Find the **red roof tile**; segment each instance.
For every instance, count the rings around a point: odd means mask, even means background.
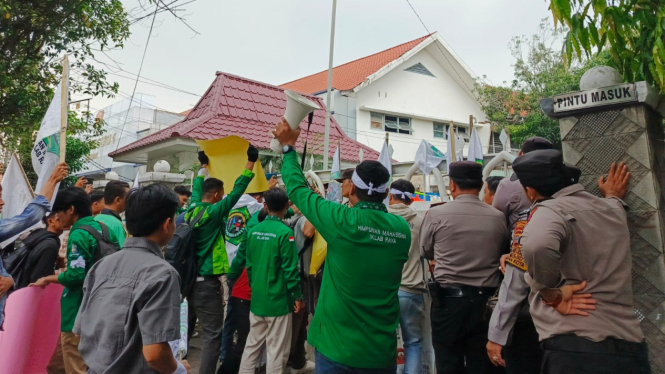
[[[334,89],[341,90],[350,90],[361,84],[371,75],[375,73],[383,67],[401,56],[418,45],[431,35],[425,36],[374,54],[333,68],[333,78],[332,85]],[[281,88],[305,93],[312,94],[327,90],[328,71],[325,70],[318,73],[296,80],[280,85]]]
[[[269,133],[279,121],[285,110],[286,104],[286,96],[284,89],[267,84],[224,73],[218,72],[215,80],[183,121],[127,145],[109,154],[111,157],[174,137],[182,137],[203,140],[211,140],[233,135],[242,137],[261,149],[269,149],[271,138]],[[372,160],[378,159],[379,152],[348,137],[333,118],[331,117],[329,157],[333,156],[338,140],[341,144],[341,158],[346,161],[358,162],[359,149],[363,149],[365,159]],[[315,111],[309,135],[308,153],[323,155],[323,137],[325,126],[325,107],[321,98],[310,96],[306,97],[316,102],[322,109]],[[303,120],[302,127],[306,131],[307,122]],[[298,144],[298,150],[302,152],[302,144]]]

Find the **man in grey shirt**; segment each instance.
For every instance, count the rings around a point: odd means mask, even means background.
[[[510,178],[505,178],[498,184],[492,205],[501,211],[505,216],[509,229],[513,230],[518,219],[520,212],[530,208],[531,202],[527,199],[522,186],[515,174]],[[541,137],[533,137],[525,140],[519,153],[519,157],[535,150],[552,149],[554,145],[548,140]]]
[[[624,201],[622,201],[630,175],[624,165],[617,167],[613,164],[607,178],[599,180],[599,187],[606,199],[596,197],[589,193],[579,183],[564,188],[559,180],[564,168],[560,151],[544,150],[523,156],[515,161],[514,169],[525,188],[526,195],[532,201],[541,201],[532,208],[533,212],[521,238],[522,252],[528,269],[525,278],[531,289],[530,302],[532,316],[545,352],[542,373],[554,374],[583,373],[650,373],[647,347],[633,305],[630,240]]]
[[[79,350],[88,367],[88,374],[117,373],[147,373],[184,374],[189,373],[189,366],[186,361],[176,361],[168,342],[180,338],[180,280],[176,271],[163,258],[161,248],[169,242],[175,231],[175,215],[178,205],[178,199],[174,192],[165,186],[157,184],[131,191],[127,199],[126,212],[126,228],[133,237],[126,239],[123,250],[103,258],[94,265],[87,275],[83,287],[83,300],[73,330],[80,338]]]

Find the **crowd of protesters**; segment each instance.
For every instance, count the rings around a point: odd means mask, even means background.
[[[188,360],[175,356],[168,342],[180,339],[181,302],[186,298],[190,307],[190,337],[198,323],[203,343],[199,374],[254,373],[265,359],[265,373],[307,373],[396,373],[398,325],[405,352],[404,374],[422,374],[426,294],[431,296],[431,336],[437,373],[650,373],[647,349],[632,303],[630,237],[623,198],[630,175],[625,165],[614,165],[598,184],[604,198],[594,197],[579,184],[580,170],[563,162],[562,155],[544,138],[528,138],[513,165],[513,178],[490,177],[483,181],[481,164],[469,161],[453,162],[449,169],[451,202],[432,206],[423,217],[412,208],[416,187],[407,180],[390,181],[390,172],[377,161],[364,161],[338,178],[346,204],[328,201],[308,185],[295,149],[300,133],[282,120],[273,133],[284,147],[281,188],[273,178],[266,192],[246,194],[260,152],[250,144],[245,168],[229,191],[220,179],[209,176],[207,155],[200,153],[201,168],[190,190],[182,186],[171,189],[159,184],[133,189],[125,182],[111,181],[99,192],[81,185],[54,190],[67,174],[67,165],[59,164],[40,193],[19,216],[0,221],[0,241],[24,233],[3,254],[28,250],[21,271],[11,274],[0,264],[0,311],[9,293],[28,286],[45,287],[53,283],[65,286],[60,303],[61,335],[53,357],[60,356],[65,367],[49,366],[49,372],[77,373],[190,373]],[[178,224],[191,229],[196,268],[191,287],[183,288],[186,276],[164,259],[163,249],[173,243]],[[315,251],[324,242],[327,249],[323,266],[315,265]],[[59,258],[60,235],[68,230],[66,257]],[[314,358],[307,355],[306,342],[315,348]],[[41,220],[45,227],[25,232]]]

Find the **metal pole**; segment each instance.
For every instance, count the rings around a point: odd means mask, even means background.
[[[60,162],[65,162],[66,142],[67,127],[68,113],[68,98],[69,100],[68,91],[68,84],[69,70],[68,55],[65,54],[62,64],[63,67],[61,79],[61,109],[60,142],[59,147],[60,145]]]
[[[329,57],[328,80],[326,102],[325,131],[324,143],[323,168],[324,170],[328,170],[329,152],[330,118],[331,114],[331,110],[332,78],[333,61],[334,41],[335,30],[336,8],[337,0],[333,0],[332,15],[331,25],[330,44]]]

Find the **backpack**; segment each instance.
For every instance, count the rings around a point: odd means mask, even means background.
[[[192,288],[198,275],[198,265],[196,257],[196,242],[193,233],[193,229],[202,217],[206,209],[202,208],[194,218],[181,224],[177,227],[173,237],[165,248],[165,260],[178,272],[181,281],[180,285],[181,291],[181,295],[188,296]]]
[[[109,232],[108,228],[105,224],[101,222],[97,222],[101,227],[101,235],[96,229],[89,225],[83,225],[78,228],[87,232],[92,235],[98,244],[98,249],[95,253],[93,257],[95,263],[102,258],[115,253],[119,251],[120,249],[116,244],[111,241]]]
[[[29,272],[26,271],[28,261],[29,253],[32,248],[26,245],[23,241],[35,230],[29,230],[20,235],[12,244],[3,249],[2,256],[2,260],[5,270],[11,275],[14,280],[15,284],[18,284],[19,280],[26,276],[29,276]]]

